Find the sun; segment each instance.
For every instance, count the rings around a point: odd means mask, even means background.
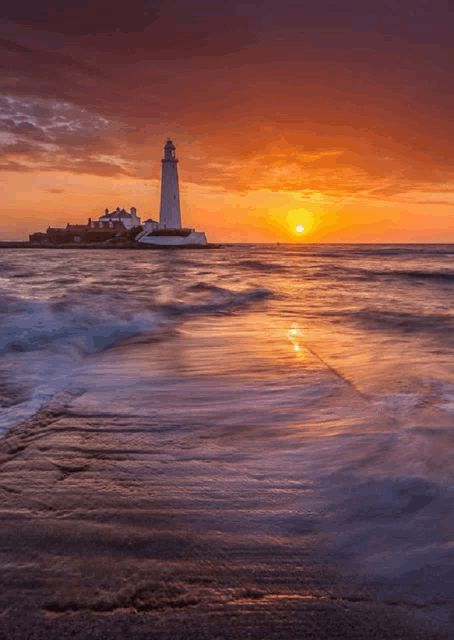
[[[296,231],[299,233],[305,232],[304,231],[304,226],[302,224],[298,224],[296,227]]]

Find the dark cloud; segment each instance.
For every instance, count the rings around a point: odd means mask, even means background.
[[[28,70],[36,73],[45,75],[53,73],[61,77],[65,73],[77,73],[95,77],[96,78],[107,78],[106,72],[99,69],[95,66],[84,62],[53,47],[49,44],[45,47],[41,41],[37,46],[24,46],[24,44],[5,38],[0,38],[0,52],[2,52],[2,57],[8,65],[8,73]]]
[[[90,158],[75,158],[72,160],[67,159],[61,161],[59,169],[61,171],[66,171],[74,173],[91,174],[101,176],[106,176],[113,177],[125,175],[129,175],[128,171],[122,167],[111,162]],[[55,170],[56,166],[50,166],[49,170]]]
[[[111,3],[107,7],[105,3],[93,2],[89,5],[85,2],[47,0],[37,3],[32,0],[24,0],[19,3],[11,3],[3,12],[4,17],[8,20],[52,32],[56,32],[67,35],[79,36],[118,32],[141,32],[146,25],[152,23],[158,15],[159,11],[154,3],[131,0],[126,7],[123,3]]]
[[[79,174],[97,175],[103,177],[113,177],[130,175],[128,171],[121,166],[111,162],[89,157],[77,158],[72,158],[65,156],[50,156],[43,153],[38,153],[24,149],[16,149],[12,149],[0,154],[0,171],[19,171],[23,172],[42,171],[60,171]],[[20,160],[11,160],[15,155],[19,156]]]
[[[201,160],[185,160],[186,181],[242,192],[260,188],[332,195],[361,194],[371,198],[394,198],[416,187],[426,192],[452,180],[452,152],[454,92],[451,37],[454,15],[443,0],[375,0],[371,3],[358,0],[311,0],[305,3],[270,0],[251,2],[160,0],[136,0],[104,6],[96,0],[90,4],[65,0],[45,0],[41,3],[25,0],[7,5],[0,28],[0,49],[5,62],[0,84],[5,97],[0,98],[0,137],[4,162],[17,162],[23,171],[33,167],[99,174],[156,177],[159,163],[156,141],[176,131],[187,145],[197,143]]]
[[[384,198],[396,195],[406,191],[405,186],[401,182],[400,184],[396,184],[389,186],[382,187],[374,189],[370,192],[371,196],[379,198]]]
[[[6,157],[21,155],[22,156],[26,156],[29,158],[35,158],[40,154],[37,150],[35,146],[27,142],[22,141],[18,141],[10,144],[5,144],[0,147],[0,155]]]
[[[176,16],[181,24],[197,25],[211,17],[222,18],[235,17],[259,20],[263,30],[268,24],[275,28],[286,27],[296,23],[308,31],[314,30],[318,32],[327,29],[349,30],[354,33],[377,32],[389,35],[407,33],[417,38],[434,38],[434,26],[443,27],[452,17],[447,3],[442,0],[419,0],[415,3],[408,0],[374,0],[368,3],[357,0],[310,0],[306,2],[278,2],[274,0],[264,0],[252,2],[217,0],[157,0],[130,0],[127,5],[112,2],[108,7],[97,0],[90,3],[65,0],[47,0],[37,3],[32,0],[23,0],[18,3],[10,3],[3,11],[4,18],[50,31],[77,36],[108,33],[140,33],[164,16]]]
[[[4,161],[0,157],[0,171],[24,172],[29,172],[32,170],[30,167],[17,162],[8,160]]]

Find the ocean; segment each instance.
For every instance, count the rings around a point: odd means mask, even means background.
[[[439,622],[449,624],[454,587],[454,464],[452,450],[454,442],[454,245],[249,245],[227,245],[211,250],[110,251],[7,249],[0,251],[0,433],[6,434],[45,408],[89,417],[93,425],[97,416],[128,424],[159,425],[162,448],[154,452],[164,463],[177,455],[193,467],[194,481],[187,500],[194,510],[202,493],[205,506],[212,501],[212,530],[221,535],[247,538],[251,549],[267,536],[278,548],[309,549],[353,583],[372,586],[376,596],[403,602]],[[135,437],[136,455],[140,459],[140,437]],[[193,520],[191,526],[208,527]]]

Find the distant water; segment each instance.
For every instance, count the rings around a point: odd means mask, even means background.
[[[184,427],[200,436],[215,425],[228,433],[241,432],[261,439],[264,454],[255,476],[276,482],[276,500],[282,503],[282,519],[271,522],[256,516],[249,526],[297,536],[304,524],[298,514],[311,506],[311,526],[317,542],[347,575],[389,586],[407,584],[418,603],[421,599],[446,612],[453,597],[454,571],[454,245],[239,245],[204,251],[98,251],[2,250],[0,256],[0,430],[5,432],[50,402],[54,408],[70,400],[81,412],[149,416],[169,429]]]

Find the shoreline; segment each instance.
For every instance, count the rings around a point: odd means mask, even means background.
[[[135,242],[120,244],[90,243],[83,244],[81,243],[60,244],[40,243],[19,242],[11,241],[12,242],[0,241],[0,249],[16,248],[35,249],[55,249],[59,250],[66,249],[83,249],[122,250],[159,250],[163,249],[167,250],[180,249],[216,249],[221,248],[225,245],[212,243],[208,243],[205,245],[175,245],[171,246],[161,245],[153,245]]]
[[[342,579],[326,559],[314,553],[309,538],[300,537],[295,546],[278,544],[270,531],[251,538],[228,530],[229,509],[237,510],[235,495],[226,494],[224,503],[213,502],[212,487],[217,482],[216,469],[199,461],[206,441],[190,452],[179,444],[185,433],[143,417],[91,415],[72,405],[78,397],[62,392],[50,405],[0,438],[0,489],[2,516],[0,523],[0,561],[2,565],[0,597],[0,638],[42,640],[103,638],[141,640],[203,640],[248,638],[252,640],[397,640],[443,640],[447,634],[419,618],[420,609],[403,601],[379,601],[372,590]],[[216,442],[220,431],[209,436]],[[229,462],[233,475],[236,463]]]

